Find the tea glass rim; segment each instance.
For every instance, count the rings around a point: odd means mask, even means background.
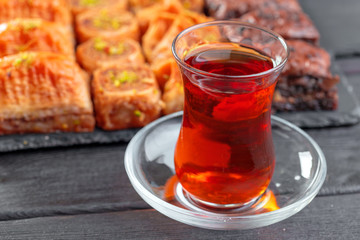
[[[290,52],[285,40],[282,36],[275,32],[271,30],[258,25],[253,24],[239,21],[231,20],[217,20],[215,21],[211,21],[194,25],[184,30],[177,35],[174,39],[171,47],[172,53],[177,63],[182,67],[193,73],[209,77],[218,78],[225,78],[229,80],[242,80],[252,78],[257,78],[271,74],[283,68],[288,59]],[[179,39],[183,37],[186,34],[194,30],[206,27],[215,26],[218,25],[236,25],[245,27],[259,30],[267,33],[272,36],[276,39],[280,41],[286,52],[286,55],[281,61],[278,65],[265,71],[257,73],[245,75],[229,75],[212,73],[198,69],[184,62],[178,55],[176,51],[176,45]]]

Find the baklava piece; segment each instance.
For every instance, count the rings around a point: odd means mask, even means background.
[[[216,19],[225,19],[238,18],[248,12],[262,8],[272,7],[272,9],[283,9],[293,11],[301,11],[301,7],[297,0],[205,0],[205,11],[208,15],[213,17]]]
[[[154,5],[161,4],[165,1],[163,0],[129,0],[129,4],[132,11],[137,12],[141,10],[146,8],[151,7]]]
[[[162,107],[161,94],[154,76],[150,68],[146,64],[136,65],[123,65],[117,64],[117,65],[100,68],[95,71],[92,83],[92,88],[96,117],[96,122],[99,127],[106,130],[115,130],[138,127],[142,127],[160,116]]]
[[[202,13],[204,9],[204,0],[176,0],[181,2],[180,3],[184,9],[200,13]]]
[[[138,41],[140,33],[138,24],[137,20],[132,13],[114,8],[104,8],[100,10],[90,10],[85,12],[78,15],[76,19],[76,26],[75,26],[78,42],[84,42],[91,38],[98,37],[111,38],[115,39],[130,38]]]
[[[162,73],[165,74],[169,74],[167,78],[169,79],[165,82],[162,99],[164,103],[163,114],[170,114],[179,111],[183,110],[184,102],[184,89],[180,71],[177,65],[173,59],[168,65],[169,65],[169,69],[167,69],[167,72]]]
[[[74,58],[74,47],[72,37],[63,25],[39,19],[17,19],[1,24],[0,27],[0,57],[26,51],[47,51],[66,55]]]
[[[209,18],[201,14],[189,11],[185,11],[178,14],[167,13],[163,13],[159,14],[156,18],[152,19],[146,32],[142,38],[142,44],[145,56],[147,61],[151,63],[160,59],[172,58],[171,47],[172,43],[174,39],[180,32],[189,27],[199,23],[209,21]]]
[[[203,10],[204,4],[204,0],[129,0],[131,9],[135,12],[137,12],[150,7],[157,5],[165,5],[170,3],[168,2],[175,2],[182,6],[184,9],[198,12],[202,12]]]
[[[164,59],[157,61],[155,61],[151,66],[152,71],[153,71],[159,86],[162,91],[167,81],[169,81],[171,75],[173,74],[174,66],[177,68],[175,60],[172,58],[166,58],[168,59]]]
[[[193,25],[191,20],[180,15],[176,17],[176,18],[168,29],[164,29],[165,31],[163,35],[157,35],[164,30],[159,28],[156,24],[162,24],[154,22],[150,27],[148,32],[144,36],[143,40],[143,44],[144,52],[146,57],[149,62],[154,62],[160,59],[172,58],[171,45],[175,37],[183,30]],[[155,43],[153,36],[157,37],[160,36]],[[156,29],[160,30],[159,32],[151,31]]]
[[[310,19],[304,12],[300,11],[292,11],[288,9],[282,9],[274,8],[269,6],[269,7],[257,9],[247,13],[238,19],[240,21],[247,22],[258,25],[263,26],[272,30],[276,32],[286,39],[291,39],[302,40],[314,43],[318,43],[319,37],[319,33],[318,31]]]
[[[81,66],[90,73],[91,73],[96,69],[102,66],[110,65],[115,63],[122,64],[130,63],[131,62],[139,65],[144,63],[144,59],[141,48],[139,43],[131,39],[125,39],[121,40],[113,39],[109,39],[100,37],[96,37],[85,42],[79,45],[76,51],[77,59]]]
[[[161,13],[154,18],[152,19],[146,32],[143,36],[142,39],[142,45],[145,57],[146,57],[147,61],[151,63],[154,59],[153,60],[154,53],[153,55],[154,50],[159,42],[163,39],[164,36],[175,21],[177,16],[176,14],[168,13]],[[190,25],[189,21],[188,23],[187,21],[186,25]],[[169,51],[171,51],[170,44],[169,46]]]
[[[273,104],[274,110],[279,111],[319,110],[335,110],[338,105],[338,97],[336,84],[339,82],[339,77],[331,75],[330,66],[330,56],[325,50],[306,42],[298,40],[287,41],[290,51],[290,56],[282,74],[280,75],[274,95]]]
[[[47,52],[26,52],[6,57],[0,59],[0,134],[29,133],[45,133],[59,131],[70,132],[78,132],[93,131],[95,123],[88,81],[80,68],[70,59],[63,55]]]
[[[0,23],[9,21],[18,18],[40,18],[48,21],[60,23],[70,28],[72,25],[72,18],[71,14],[67,0],[0,0]]]
[[[142,9],[136,12],[136,17],[138,21],[141,33],[143,35],[147,30],[151,21],[155,18],[162,14],[169,14],[173,20],[175,16],[175,15],[180,14],[183,10],[183,8],[180,3],[176,0],[169,0],[162,3],[154,4],[153,6]]]
[[[128,8],[128,0],[68,0],[72,12],[75,16],[81,13],[86,11],[91,10],[109,7],[125,10],[129,9]]]

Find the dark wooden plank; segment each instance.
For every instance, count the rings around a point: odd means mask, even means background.
[[[358,239],[360,235],[360,209],[356,203],[360,202],[360,194],[349,195],[322,197],[315,198],[313,202],[301,212],[279,223],[266,227],[257,229],[240,231],[218,231],[202,229],[189,226],[170,219],[153,210],[142,210],[111,213],[76,215],[78,216],[47,217],[0,222],[0,231],[3,238],[8,240],[19,239],[130,239],[152,239],[156,240],[161,239],[210,239],[214,239],[219,240],[224,239],[286,239],[290,240],[321,239]]]
[[[148,207],[140,198],[133,189],[126,174],[123,164],[124,144],[113,144],[98,146],[82,146],[70,148],[50,149],[2,154],[0,164],[0,180],[1,184],[0,193],[0,219],[11,219],[63,214],[75,214],[87,212],[94,212],[115,211]],[[359,175],[360,163],[359,159],[360,151],[359,145],[360,139],[360,125],[350,127],[308,131],[322,147],[327,158],[328,168],[328,176],[321,193],[326,195],[331,194],[355,192],[360,192],[360,179]]]
[[[48,149],[0,154],[0,219],[33,217],[38,216],[60,214],[71,214],[85,212],[97,212],[148,207],[134,191],[126,175],[123,162],[123,157],[126,144],[110,144],[112,145],[82,146],[67,148]]]

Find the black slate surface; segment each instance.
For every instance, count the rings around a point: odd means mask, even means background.
[[[83,145],[96,143],[100,144],[118,142],[129,142],[139,129],[129,129],[114,131],[104,131],[100,129],[96,128],[94,132],[80,133],[64,133],[34,134],[26,134],[6,135],[0,136],[0,152],[7,152],[19,150],[33,149],[55,147],[61,147],[79,145]]]

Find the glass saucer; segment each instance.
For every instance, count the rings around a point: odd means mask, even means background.
[[[125,167],[131,183],[140,196],[150,205],[163,214],[183,223],[202,228],[222,230],[229,229],[250,229],[269,225],[285,219],[298,212],[311,202],[320,189],[325,179],[326,173],[326,163],[324,155],[316,142],[303,131],[294,125],[276,116],[272,116],[272,129],[276,155],[276,165],[273,177],[268,189],[265,193],[252,207],[245,209],[219,210],[206,208],[196,204],[186,195],[178,181],[174,169],[174,151],[182,120],[182,111],[159,119],[140,130],[130,142],[125,152]]]

